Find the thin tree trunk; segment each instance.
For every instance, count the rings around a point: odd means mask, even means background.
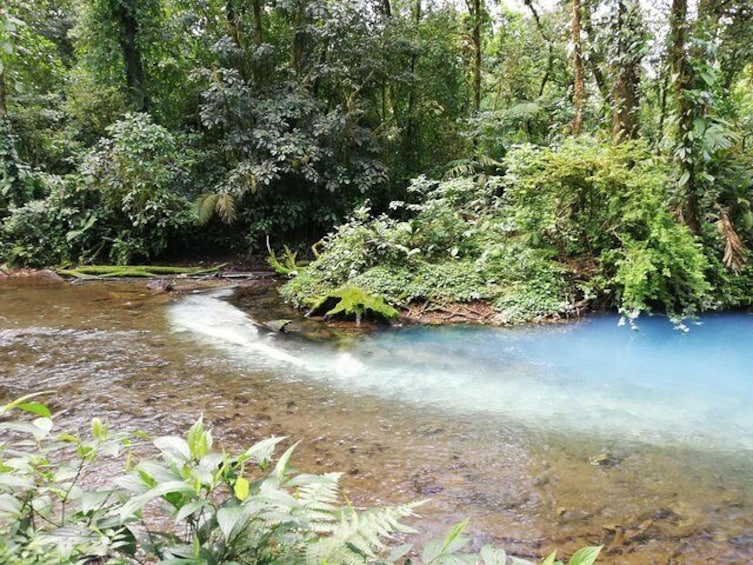
[[[418,130],[418,126],[415,114],[416,98],[415,85],[411,84],[409,89],[405,139],[407,162],[410,172],[417,171],[420,165],[421,157],[421,147]],[[413,7],[413,23],[418,34],[420,24],[422,17],[422,0],[415,0]],[[418,51],[414,50],[411,55],[410,66],[410,75],[415,78],[415,74],[419,56]]]
[[[5,80],[5,76],[4,72],[0,72],[0,119],[3,119],[7,114],[7,92]]]
[[[572,0],[572,14],[571,27],[573,46],[573,64],[575,77],[574,84],[574,102],[576,111],[572,124],[572,131],[573,135],[579,135],[582,130],[583,118],[585,102],[585,81],[582,54],[581,29],[581,5],[580,0]]]
[[[539,98],[543,95],[547,84],[552,75],[554,58],[553,42],[546,31],[541,20],[537,10],[531,0],[524,0],[524,3],[531,13],[534,19],[537,28],[540,34],[547,44],[548,48],[547,61],[546,69],[541,81],[538,93]]]
[[[253,0],[254,28],[255,34],[254,38],[257,45],[259,45],[264,42],[263,19],[262,0]]]
[[[482,57],[481,30],[482,25],[483,7],[482,0],[466,0],[467,7],[472,20],[472,25],[471,38],[473,50],[472,86],[473,92],[473,108],[477,113],[480,109],[481,103],[481,79]]]
[[[591,18],[591,7],[587,1],[581,8],[582,23],[583,29],[591,40],[590,44],[589,55],[587,62],[601,96],[604,101],[608,101],[610,94],[608,84],[600,66],[604,59],[603,52],[593,49],[595,33]]]
[[[149,101],[146,89],[146,81],[141,52],[139,46],[139,23],[135,15],[136,7],[134,0],[120,0],[115,7],[114,15],[120,29],[119,41],[123,57],[128,95],[132,106],[139,111],[146,112],[149,107]]]

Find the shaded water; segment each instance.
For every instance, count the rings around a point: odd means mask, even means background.
[[[136,285],[35,286],[0,281],[0,401],[37,389],[56,389],[65,422],[82,426],[91,415],[107,415],[116,427],[140,426],[156,432],[177,432],[202,412],[221,438],[247,443],[274,433],[304,439],[294,462],[307,471],[345,470],[345,490],[356,503],[398,502],[431,496],[424,528],[434,535],[466,515],[478,542],[494,540],[520,555],[540,555],[555,547],[569,550],[586,543],[606,543],[610,548],[600,563],[747,563],[753,555],[753,482],[751,478],[753,417],[745,407],[752,390],[746,347],[753,339],[753,318],[742,315],[711,316],[685,336],[661,320],[645,320],[636,334],[607,317],[569,325],[509,330],[477,328],[407,328],[327,343],[271,334],[254,326],[243,312],[212,295],[190,295],[169,303]]]

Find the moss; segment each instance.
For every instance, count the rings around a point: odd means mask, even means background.
[[[361,288],[354,286],[345,286],[331,292],[317,300],[308,315],[323,315],[327,318],[338,316],[354,316],[357,324],[359,324],[363,316],[368,314],[380,319],[389,320],[398,318],[400,314],[397,310],[385,302],[381,297],[368,294]]]

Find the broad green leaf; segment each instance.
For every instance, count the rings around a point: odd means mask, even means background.
[[[554,551],[548,555],[541,563],[540,565],[556,565],[557,562],[555,561],[556,557],[556,551]]]
[[[51,413],[49,409],[44,404],[37,402],[27,402],[16,405],[17,408],[37,415],[43,417],[47,418],[51,418]]]
[[[38,417],[31,422],[36,429],[38,431],[34,434],[37,439],[41,439],[47,436],[53,427],[53,422],[50,418],[46,417]]]
[[[180,523],[193,514],[199,511],[209,504],[204,500],[197,500],[184,505],[179,509],[174,518],[176,524]]]
[[[174,463],[183,464],[191,461],[191,452],[188,443],[181,438],[173,436],[163,436],[155,439],[153,443],[162,453],[165,458]]]
[[[579,549],[568,561],[568,565],[592,565],[596,560],[603,546],[592,546]]]
[[[193,459],[199,460],[207,454],[212,445],[212,440],[211,433],[203,427],[203,417],[200,417],[190,428],[187,435],[187,442],[189,447],[190,455]]]
[[[250,493],[250,485],[248,480],[243,477],[239,477],[236,481],[234,485],[234,494],[239,500],[243,501],[247,499]]]
[[[247,517],[242,507],[238,506],[232,506],[230,507],[224,507],[217,511],[217,521],[221,531],[226,541],[230,540],[234,533],[245,527],[247,521]]]
[[[27,403],[27,401],[33,398],[43,395],[51,394],[54,391],[39,391],[41,392],[32,393],[21,397],[5,405],[0,409],[0,413],[6,412],[18,407],[19,405]]]
[[[141,510],[146,504],[155,499],[173,493],[178,493],[186,495],[194,495],[194,488],[190,485],[182,481],[171,481],[159,484],[145,493],[131,498],[127,503],[123,505],[119,512],[119,516],[121,520],[125,520],[131,517]]]
[[[279,437],[278,436],[267,438],[255,444],[246,451],[244,455],[258,465],[263,466],[272,460],[276,446],[287,437]]]
[[[480,555],[484,565],[506,565],[507,561],[507,554],[503,549],[494,547],[489,545],[487,545],[481,548]]]

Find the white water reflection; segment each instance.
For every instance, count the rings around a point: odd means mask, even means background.
[[[241,311],[214,295],[187,296],[170,307],[169,314],[173,328],[214,346],[237,361],[255,367],[271,368],[284,378],[323,380],[345,390],[434,407],[455,414],[486,414],[537,429],[664,445],[688,445],[702,449],[733,450],[753,448],[753,413],[748,404],[753,395],[753,377],[748,350],[753,340],[753,316],[741,314],[710,315],[686,334],[677,331],[664,319],[642,320],[639,332],[618,326],[616,317],[605,316],[567,325],[506,329],[467,327],[397,329],[363,336],[346,348],[294,339],[261,330]]]

